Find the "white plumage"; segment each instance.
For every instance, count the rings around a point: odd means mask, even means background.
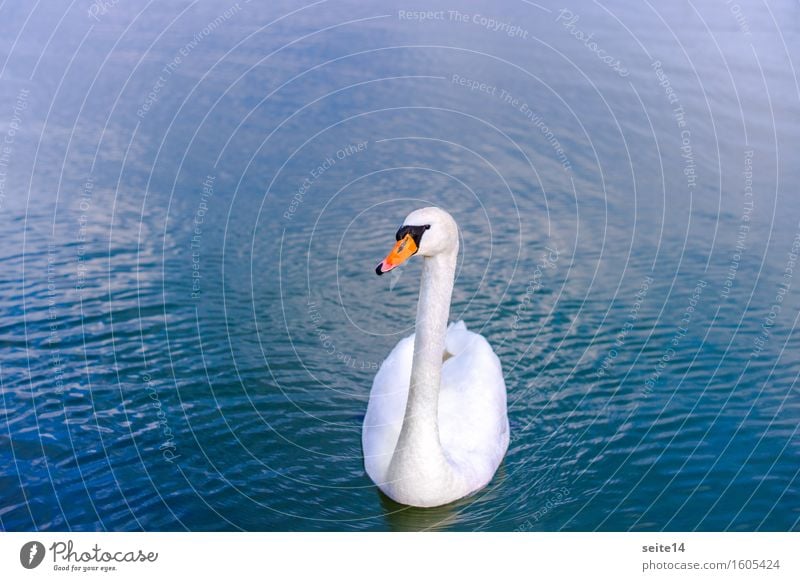
[[[366,472],[382,491],[398,502],[423,507],[446,504],[480,490],[491,480],[506,452],[510,440],[506,408],[506,388],[499,359],[485,338],[468,330],[462,320],[446,327],[458,247],[457,229],[450,215],[437,208],[426,208],[410,214],[404,224],[431,226],[421,238],[418,253],[426,257],[417,316],[417,332],[399,342],[382,364],[374,380],[363,428],[362,439]]]

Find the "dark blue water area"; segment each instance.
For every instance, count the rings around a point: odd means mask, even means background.
[[[800,282],[800,164],[800,85],[797,78],[800,8],[796,2],[569,3],[556,6],[521,1],[446,3],[371,2],[261,3],[239,2],[3,4],[0,70],[0,527],[4,530],[705,530],[798,530],[800,526],[800,335],[797,331]],[[406,508],[381,495],[362,469],[360,430],[376,368],[399,340],[413,331],[421,263],[415,261],[379,279],[373,272],[410,210],[436,204],[451,212],[460,226],[461,245],[451,316],[486,336],[501,360],[508,390],[511,445],[496,478],[477,495],[437,509]]]

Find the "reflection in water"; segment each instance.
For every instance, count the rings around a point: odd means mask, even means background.
[[[425,509],[398,504],[380,491],[376,489],[382,506],[385,512],[385,517],[391,531],[401,531],[405,532],[416,531],[426,531],[445,530],[458,522],[459,508],[464,506],[468,501],[460,500],[444,506]]]
[[[447,530],[461,523],[470,518],[474,520],[475,526],[480,526],[481,517],[467,516],[469,508],[473,513],[476,511],[484,516],[491,516],[496,510],[497,505],[495,501],[506,477],[505,463],[501,463],[493,480],[483,489],[474,495],[440,507],[426,508],[411,507],[397,503],[376,488],[390,531],[428,531]]]

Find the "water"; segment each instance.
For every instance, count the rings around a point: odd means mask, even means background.
[[[466,3],[451,17],[449,4],[433,3],[441,19],[414,20],[406,3],[319,2],[315,5],[80,3],[70,8],[6,4],[0,10],[7,33],[0,40],[0,129],[7,148],[0,150],[1,328],[0,526],[6,530],[797,530],[800,526],[798,267],[792,260],[800,242],[798,32],[800,8],[796,2],[636,4],[615,1],[549,7],[524,2]],[[383,498],[363,473],[359,431],[376,366],[413,325],[420,264],[415,260],[396,275],[377,278],[373,271],[407,212],[433,203],[455,215],[463,237],[451,317],[486,335],[503,362],[513,437],[506,460],[490,487],[471,498],[434,510],[408,509]]]

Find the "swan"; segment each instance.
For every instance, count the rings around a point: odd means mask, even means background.
[[[506,453],[509,441],[505,383],[499,359],[485,338],[467,329],[463,320],[447,325],[459,246],[458,226],[450,214],[436,206],[412,211],[397,232],[395,247],[376,268],[377,275],[390,271],[416,254],[424,259],[414,334],[401,340],[382,363],[374,379],[362,430],[365,471],[378,488],[398,503],[420,507],[440,506],[474,493],[489,483]]]

